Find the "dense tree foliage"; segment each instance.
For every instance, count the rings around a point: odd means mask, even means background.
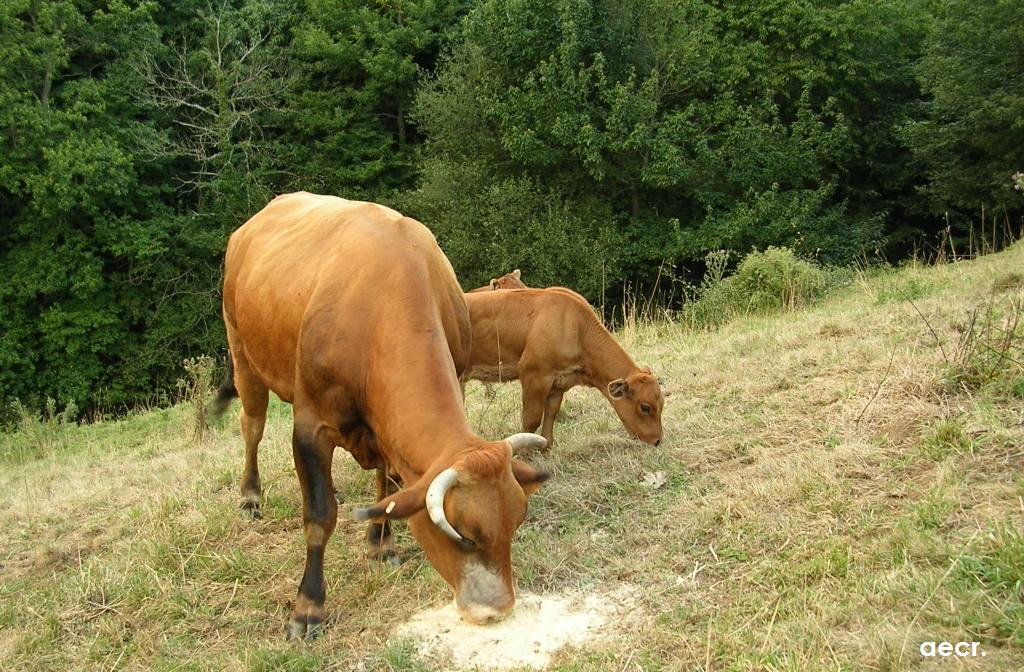
[[[1020,213],[1024,202],[1019,192],[1013,192],[1010,177],[1024,165],[1024,3],[1007,0],[970,1],[952,0],[937,4],[934,29],[928,33],[923,55],[916,67],[926,97],[922,104],[926,112],[907,124],[907,136],[914,153],[920,157],[927,179],[924,183],[932,210],[937,213],[950,208],[971,217],[984,207],[997,212],[1000,220]]]
[[[945,2],[762,0],[746,3],[676,0],[10,0],[0,5],[0,362],[0,405],[17,398],[38,406],[47,396],[89,408],[114,409],[154,399],[174,387],[183,357],[223,351],[218,292],[226,236],[277,192],[304,189],[394,204],[434,228],[466,287],[518,266],[531,284],[567,283],[591,297],[614,296],[626,281],[650,282],[660,273],[697,268],[708,249],[788,246],[804,256],[839,264],[876,249],[899,250],[907,241],[945,226],[945,212],[963,224],[986,208],[1018,228],[1024,202],[1010,187],[1024,141],[1024,8],[1007,0]]]
[[[264,0],[161,2],[15,0],[0,6],[0,274],[0,419],[15,397],[37,406],[47,396],[84,408],[116,408],[159,399],[174,387],[184,356],[224,351],[218,297],[226,236],[277,192],[304,188],[373,199],[413,181],[412,132],[401,129],[421,71],[436,60],[445,30],[464,12],[464,2],[272,2]]]
[[[462,24],[461,36],[440,73],[418,96],[417,118],[427,138],[421,190],[410,199],[451,246],[475,248],[468,267],[475,278],[484,277],[495,257],[523,267],[534,281],[574,280],[582,287],[603,268],[638,278],[658,272],[660,262],[700,258],[705,250],[786,244],[827,261],[846,262],[883,237],[886,213],[901,207],[914,177],[900,151],[898,128],[917,89],[910,70],[920,37],[921,13],[902,2],[843,3],[822,7],[822,3],[771,0],[722,4],[693,0],[526,1],[514,3],[482,1]],[[579,230],[579,225],[545,211],[569,212],[592,224],[580,232],[597,244],[579,253],[568,278],[557,263],[533,268],[534,226],[513,230],[525,221]],[[509,202],[531,197],[531,202],[508,217]],[[546,254],[575,261],[572,249],[557,248]],[[489,230],[513,228],[494,238]]]

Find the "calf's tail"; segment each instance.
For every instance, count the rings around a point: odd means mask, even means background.
[[[227,362],[225,377],[218,389],[211,405],[211,412],[216,416],[222,415],[230,405],[231,401],[239,396],[234,381],[234,372],[233,359],[229,351]]]

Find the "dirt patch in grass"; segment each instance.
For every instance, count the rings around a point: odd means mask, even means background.
[[[613,626],[620,627],[620,619],[635,608],[635,588],[626,585],[609,591],[590,593],[567,593],[544,596],[536,595],[520,595],[511,615],[499,623],[483,626],[475,626],[461,620],[454,603],[417,613],[397,629],[397,638],[413,638],[419,641],[418,654],[424,657],[445,662],[454,669],[545,669],[559,650],[609,636]]]

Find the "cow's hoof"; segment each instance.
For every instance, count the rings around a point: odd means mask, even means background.
[[[287,626],[287,641],[298,640],[311,641],[322,635],[323,625],[323,620],[314,616],[307,616],[303,617],[292,617]]]
[[[244,520],[258,520],[262,519],[259,502],[253,501],[243,501],[240,506],[241,514]]]

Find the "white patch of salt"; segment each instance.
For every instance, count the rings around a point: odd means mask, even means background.
[[[552,655],[566,645],[578,645],[602,635],[609,618],[630,607],[635,590],[627,586],[608,593],[555,595],[547,596],[519,595],[513,613],[499,623],[480,626],[469,624],[461,619],[453,602],[443,607],[416,613],[396,630],[399,638],[411,637],[420,641],[419,654],[426,657],[446,659],[453,669],[477,668],[490,669],[528,668],[543,669],[550,663]]]

